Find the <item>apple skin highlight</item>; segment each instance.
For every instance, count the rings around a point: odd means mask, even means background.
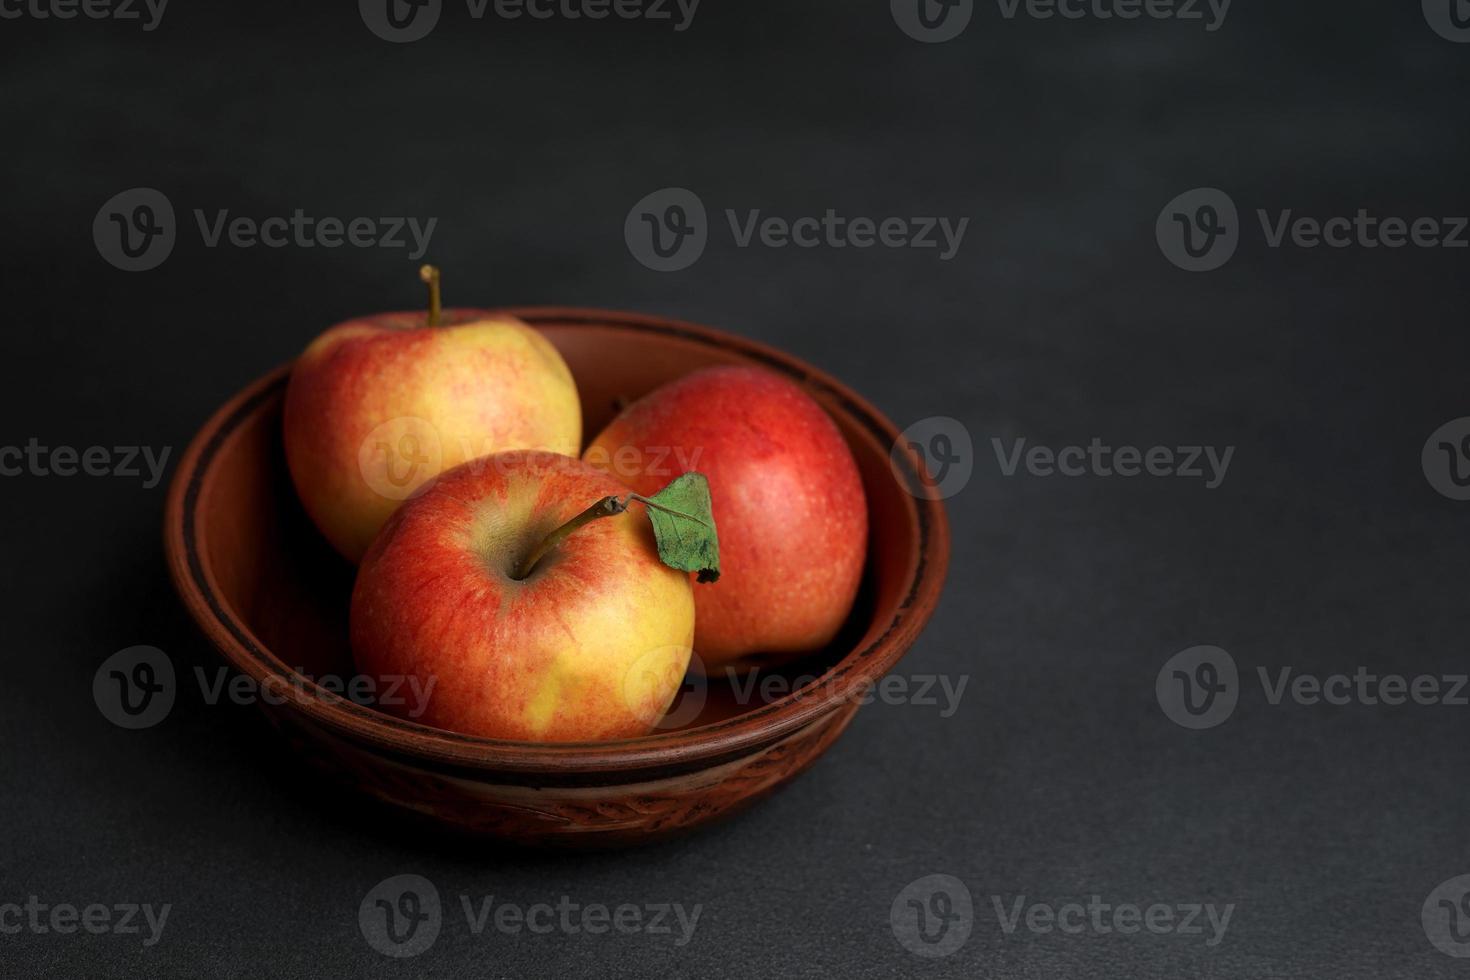
[[[393,514],[362,562],[352,600],[349,633],[359,671],[374,678],[415,677],[432,688],[424,714],[411,720],[442,729],[493,738],[544,742],[599,741],[647,735],[664,715],[684,680],[693,644],[695,610],[691,577],[660,562],[648,518],[640,510],[590,522],[545,555],[523,581],[512,577],[522,560],[542,539],[602,497],[627,491],[616,479],[574,458],[550,453],[522,451],[474,460],[451,470]]]
[[[816,402],[792,382],[766,369],[733,366],[702,369],[654,390],[625,409],[590,445],[583,458],[615,475],[638,493],[649,495],[684,471],[698,471],[707,475],[720,539],[721,575],[718,582],[696,586],[696,666],[707,672],[739,669],[821,648],[832,640],[850,612],[859,587],[867,549],[868,511],[858,466],[836,425]]]
[[[424,315],[389,314],[344,322],[326,331],[307,347],[293,368],[284,409],[284,443],[289,470],[306,511],[331,544],[348,560],[358,561],[390,514],[435,476],[467,460],[511,449],[539,449],[575,455],[581,446],[581,407],[572,375],[556,349],[534,329],[516,319],[470,311],[447,311],[447,325],[426,328]]]

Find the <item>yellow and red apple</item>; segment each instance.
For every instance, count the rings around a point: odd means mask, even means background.
[[[575,455],[581,447],[581,409],[572,375],[556,349],[534,329],[516,319],[471,310],[445,311],[443,325],[428,326],[425,314],[391,314],[348,321],[326,331],[308,346],[292,370],[284,407],[284,443],[289,470],[306,511],[331,544],[349,560],[358,561],[393,511],[441,473],[467,460],[511,449],[539,449]]]
[[[628,491],[617,479],[575,458],[542,452],[511,452],[471,461],[449,471],[392,515],[360,566],[350,614],[351,641],[359,671],[380,679],[414,677],[431,692],[420,723],[485,737],[554,742],[613,739],[646,735],[668,709],[685,676],[695,629],[695,601],[689,575],[661,562],[648,517],[631,511],[585,524],[535,560],[543,541],[600,500]]]

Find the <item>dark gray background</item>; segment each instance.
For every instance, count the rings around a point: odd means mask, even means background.
[[[1419,906],[1440,881],[1470,871],[1463,707],[1270,707],[1253,678],[1256,666],[1312,672],[1463,672],[1470,508],[1433,492],[1418,459],[1430,431],[1469,412],[1466,251],[1266,248],[1253,213],[1465,215],[1467,47],[1430,32],[1417,3],[1238,0],[1218,33],[1195,23],[1006,20],[986,1],[960,39],[924,46],[896,29],[885,0],[705,0],[688,32],[649,22],[474,22],[453,2],[428,40],[396,47],[369,34],[352,4],[172,2],[158,31],[107,21],[0,20],[3,241],[5,444],[182,446],[218,403],[342,317],[419,303],[420,291],[402,251],[203,248],[190,213],[432,216],[451,303],[599,305],[687,317],[779,345],[849,382],[902,426],[936,414],[960,418],[976,440],[976,479],[950,502],[955,555],[943,604],[900,671],[972,676],[959,712],[873,704],[811,772],[753,811],[682,841],[632,852],[573,857],[473,850],[412,836],[294,771],[251,707],[212,707],[186,695],[161,727],[126,733],[101,718],[89,695],[93,671],[115,649],[162,646],[183,670],[216,663],[172,597],[159,551],[162,493],[119,478],[3,479],[5,674],[0,690],[0,901],[172,903],[162,943],[143,951],[136,936],[0,936],[4,976],[482,976],[1451,977],[1467,970],[1425,940]],[[946,264],[933,251],[735,248],[719,216],[726,207],[770,213],[971,217],[961,254]],[[1000,478],[990,439],[1238,447],[1226,481]],[[703,903],[695,941],[676,949],[669,937],[470,936],[455,914],[460,893],[516,902]],[[1200,937],[1005,934],[989,897],[1058,903],[1097,894],[1109,902],[1236,902],[1225,942],[1208,949]],[[452,909],[440,941],[418,960],[384,960],[358,934],[357,903],[378,880],[408,871],[433,879]],[[659,275],[634,262],[621,237],[627,209],[651,190],[691,187],[718,217],[709,251],[688,271]],[[1154,677],[1168,656],[1199,643],[1226,647],[1249,678],[1235,717],[1205,733],[1177,728],[1154,702]],[[1226,268],[1193,276],[1168,264],[1153,239],[1164,202],[1198,185],[1226,188],[1241,208],[1246,238]],[[158,270],[129,275],[102,262],[90,236],[93,217],[109,196],[136,185],[160,188],[181,214],[180,245]],[[906,952],[889,929],[889,904],[908,882],[933,872],[962,878],[976,899],[974,934],[955,955],[932,963]]]

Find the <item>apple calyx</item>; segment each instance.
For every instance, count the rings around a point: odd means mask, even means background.
[[[715,582],[719,576],[718,539],[712,513],[707,479],[701,473],[685,473],[651,497],[632,492],[623,496],[611,495],[602,498],[548,535],[520,564],[513,577],[518,581],[526,579],[545,555],[578,529],[596,519],[623,514],[634,501],[644,505],[653,528],[660,560],[678,570],[697,573],[697,582]]]
[[[427,327],[436,327],[440,324],[442,308],[441,299],[441,272],[439,268],[430,264],[424,264],[419,271],[419,279],[429,287],[429,304],[427,316]]]

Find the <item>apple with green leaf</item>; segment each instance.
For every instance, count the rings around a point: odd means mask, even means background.
[[[292,369],[284,406],[284,446],[290,473],[305,510],[331,544],[349,560],[359,560],[391,513],[441,473],[465,461],[505,450],[540,449],[574,455],[581,447],[581,408],[573,377],[557,350],[541,334],[517,319],[471,310],[441,310],[438,270],[426,265],[420,272],[431,292],[428,314],[388,314],[347,321],[328,330],[310,344]]]
[[[713,515],[723,538],[720,582],[696,591],[695,651],[705,671],[725,666],[737,670],[819,649],[832,640],[852,609],[862,574],[867,548],[868,510],[857,463],[834,422],[812,398],[791,381],[762,367],[728,366],[698,370],[652,391],[629,406],[592,441],[583,459],[615,474],[636,492],[650,493],[669,478],[668,469],[696,468],[707,476],[713,500]]]
[[[474,460],[449,471],[392,515],[360,565],[350,611],[350,639],[359,671],[382,681],[414,677],[430,694],[419,723],[484,737],[543,742],[597,741],[646,735],[666,712],[686,676],[695,628],[695,601],[689,572],[708,582],[719,577],[719,545],[705,477],[691,472],[656,494],[634,494],[611,476],[573,457],[522,450]]]

